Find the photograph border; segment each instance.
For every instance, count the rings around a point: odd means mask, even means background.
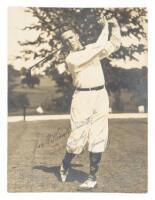
[[[10,200],[19,199],[25,199],[30,198],[39,200],[43,198],[49,199],[54,198],[59,198],[68,199],[77,198],[77,199],[85,197],[88,198],[103,198],[110,199],[114,198],[123,199],[128,199],[132,197],[134,199],[151,199],[155,196],[154,187],[155,183],[154,170],[155,172],[154,159],[155,146],[153,142],[155,139],[155,135],[153,134],[154,128],[154,110],[155,112],[153,84],[155,80],[154,75],[154,52],[154,48],[153,44],[155,44],[154,40],[154,27],[155,11],[153,5],[153,1],[149,0],[146,1],[142,0],[135,2],[131,0],[127,2],[123,0],[114,0],[102,1],[98,0],[94,1],[90,0],[84,2],[81,0],[71,0],[63,1],[57,0],[57,2],[49,1],[37,1],[33,0],[29,1],[28,0],[18,1],[9,1],[5,1],[3,5],[0,10],[0,16],[2,29],[0,41],[1,45],[1,58],[0,62],[1,66],[0,71],[1,76],[0,83],[1,90],[2,95],[0,101],[1,108],[0,115],[1,138],[0,142],[0,177],[1,181],[0,188],[0,194],[3,199],[12,199]],[[149,115],[148,138],[148,142],[149,158],[148,156],[149,166],[148,170],[149,172],[148,193],[144,194],[128,194],[120,193],[122,194],[110,193],[87,193],[87,195],[82,193],[33,193],[23,193],[15,194],[7,193],[7,66],[7,40],[8,34],[7,30],[8,26],[7,17],[7,11],[8,7],[17,6],[25,6],[23,7],[32,6],[57,7],[81,7],[86,7],[142,7],[147,7],[148,11],[148,25],[149,51],[148,60],[149,76],[148,74],[149,80]]]

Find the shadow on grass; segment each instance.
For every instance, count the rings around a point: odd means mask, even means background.
[[[73,166],[75,167],[79,167],[83,165],[73,164],[72,163],[71,167],[70,171],[69,169],[69,174],[68,174],[66,182],[70,182],[79,181],[77,182],[81,183],[87,179],[88,174],[80,170],[74,169],[72,168]],[[34,170],[40,170],[47,173],[51,173],[55,175],[57,179],[57,180],[61,182],[60,173],[59,174],[60,166],[54,166],[50,167],[43,165],[36,165],[38,166],[34,166],[33,169]]]

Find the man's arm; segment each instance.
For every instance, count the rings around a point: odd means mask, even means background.
[[[67,59],[67,63],[73,66],[78,67],[82,67],[82,66],[90,61],[97,56],[103,57],[102,58],[102,59],[108,56],[115,51],[120,47],[120,29],[116,20],[114,21],[115,23],[113,33],[110,41],[106,41],[108,37],[107,35],[106,35],[105,39],[103,36],[102,32],[98,40],[97,39],[97,44],[92,44],[92,48],[83,50],[81,51],[72,53],[72,55],[70,55],[68,61]],[[102,30],[106,32],[107,25],[104,30]],[[101,42],[101,41],[103,38],[104,40],[104,43]]]
[[[112,23],[113,28],[112,29],[112,34],[110,40],[111,41],[108,41],[105,47],[102,52],[101,52],[99,56],[100,58],[101,59],[102,59],[109,56],[111,54],[119,49],[121,44],[121,37],[120,28],[118,24],[118,23],[115,18],[112,19],[108,22]]]
[[[104,26],[97,40],[93,45],[94,48],[97,48],[104,47],[106,43],[108,40],[109,31],[108,30],[108,23],[106,19],[104,17],[102,20],[102,23]]]
[[[83,50],[76,52],[71,53],[66,60],[67,64],[75,67],[81,67],[87,63],[89,62],[103,51],[103,47],[94,47],[96,48],[92,48]]]

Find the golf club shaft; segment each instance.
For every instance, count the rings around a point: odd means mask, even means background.
[[[49,55],[43,59],[39,61],[30,67],[29,70],[30,70],[36,66],[37,65],[49,58],[52,54]]]
[[[29,70],[30,70],[36,66],[37,65],[46,60],[50,57],[53,57],[55,53],[59,51],[60,49],[53,51],[52,54],[49,55],[43,59],[39,61],[30,67]]]

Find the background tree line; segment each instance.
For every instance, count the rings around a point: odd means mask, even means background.
[[[14,90],[16,86],[18,86],[19,82],[18,84],[17,80],[20,75],[20,71],[16,70],[13,65],[9,64],[8,67],[8,112],[13,111],[17,109],[29,106],[29,101],[25,92],[19,93],[15,92]]]

